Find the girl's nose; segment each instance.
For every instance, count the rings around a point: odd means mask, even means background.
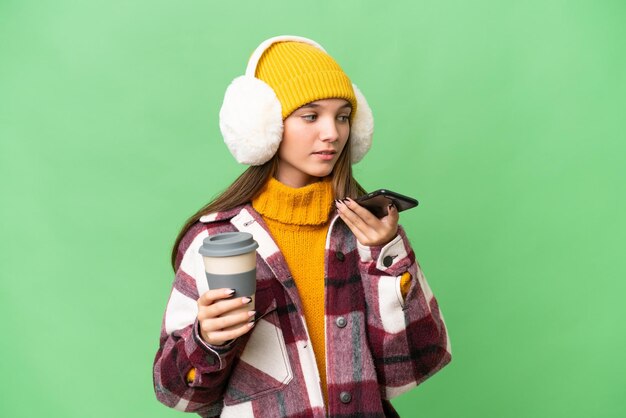
[[[336,125],[334,120],[325,121],[325,122],[321,124],[320,129],[320,139],[325,142],[333,142],[339,139],[339,133]]]

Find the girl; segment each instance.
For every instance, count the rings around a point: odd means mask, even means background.
[[[163,321],[159,348],[154,363],[154,384],[157,398],[167,406],[209,417],[374,417],[397,416],[389,400],[424,381],[450,361],[450,348],[443,318],[402,228],[398,226],[398,211],[391,205],[386,216],[380,220],[353,200],[366,193],[352,176],[351,164],[359,161],[370,147],[373,128],[372,113],[358,89],[319,44],[302,37],[282,36],[264,41],[251,56],[245,75],[234,80],[227,90],[220,114],[220,125],[225,141],[238,162],[252,165],[221,195],[191,217],[181,231],[172,251],[175,279]],[[198,251],[205,237],[227,231],[251,232],[258,243],[256,309],[252,316],[238,308],[250,302],[249,298],[232,298],[232,289],[208,289],[202,258]]]

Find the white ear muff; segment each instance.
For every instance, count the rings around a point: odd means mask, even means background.
[[[279,101],[271,87],[261,80],[255,78],[256,67],[265,50],[275,43],[283,41],[296,41],[310,44],[324,51],[320,45],[309,39],[297,36],[285,35],[271,38],[261,43],[255,50],[249,60],[245,75],[238,77],[230,84],[225,93],[224,99],[220,112],[220,128],[225,142],[232,154],[239,163],[250,165],[260,165],[270,160],[277,151],[281,141],[283,132],[282,109]]]
[[[250,165],[260,165],[270,160],[277,151],[282,139],[283,127],[281,105],[273,90],[265,83],[257,78],[246,76],[239,76],[227,88],[220,112],[220,128],[225,142],[232,154],[239,163]]]
[[[352,84],[355,94],[357,102],[357,109],[352,122],[350,133],[351,159],[351,163],[354,164],[360,161],[370,149],[372,142],[374,127],[373,114],[365,98],[356,85]]]

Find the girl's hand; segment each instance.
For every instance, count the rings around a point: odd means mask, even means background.
[[[399,214],[395,206],[390,204],[388,208],[388,214],[380,219],[375,216],[369,211],[350,198],[335,201],[335,203],[340,217],[352,231],[360,244],[367,246],[377,246],[384,245],[391,241],[397,234]]]
[[[198,306],[198,314],[197,318],[200,325],[200,334],[203,340],[212,345],[221,345],[246,333],[254,326],[254,322],[251,322],[251,318],[255,315],[255,311],[244,310],[242,313],[241,308],[250,303],[251,299],[247,297],[233,299],[229,299],[235,290],[232,289],[214,289],[208,291],[201,295],[197,302]]]

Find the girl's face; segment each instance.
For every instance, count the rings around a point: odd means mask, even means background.
[[[312,183],[331,173],[348,139],[350,132],[349,118],[351,111],[350,103],[343,99],[325,99],[312,102],[299,108],[284,120],[284,131],[282,141],[278,150],[278,166],[275,176],[277,180],[286,185],[293,187],[302,187]]]

